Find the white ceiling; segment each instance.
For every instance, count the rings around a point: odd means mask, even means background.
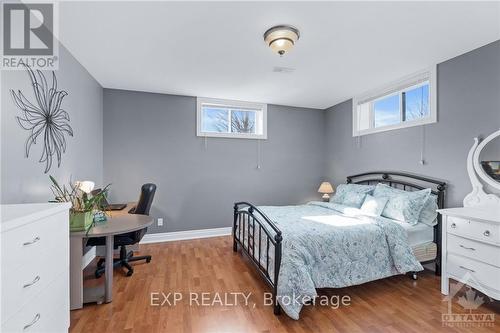
[[[381,85],[484,45],[500,38],[500,3],[454,2],[388,2],[384,3],[364,2],[292,2],[219,2],[215,3],[203,2],[121,2],[65,2],[60,4],[60,40],[100,83],[104,88],[112,88],[240,100],[319,108],[325,108]],[[301,37],[293,50],[282,58],[272,53],[262,40],[262,33],[275,24],[291,24],[300,29]],[[296,69],[293,73],[273,73],[274,66],[290,67]]]

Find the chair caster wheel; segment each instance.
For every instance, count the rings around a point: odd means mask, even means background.
[[[133,270],[129,270],[128,272],[127,270],[126,276],[128,277],[132,276],[133,272]]]
[[[150,263],[151,262],[151,258],[146,258],[146,263]]]
[[[100,258],[97,264],[97,268],[99,269],[102,268],[105,262],[105,260],[101,258],[101,260]]]

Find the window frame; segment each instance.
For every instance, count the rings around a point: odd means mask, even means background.
[[[431,67],[408,76],[392,83],[353,98],[352,111],[352,118],[353,122],[352,127],[354,137],[393,130],[429,124],[437,122],[437,107],[436,66]],[[415,89],[421,86],[427,81],[429,85],[429,114],[426,118],[421,118],[408,121],[402,119],[404,115],[402,93]],[[375,127],[375,115],[373,105],[377,101],[394,95],[399,95],[400,123],[386,126]],[[358,130],[358,105],[369,103],[369,118],[370,126],[368,129]]]
[[[228,138],[245,139],[258,139],[263,140],[267,139],[267,104],[251,102],[220,99],[201,97],[197,97],[197,137],[204,137]],[[203,131],[203,106],[207,105],[215,107],[241,109],[246,109],[249,111],[256,111],[256,127],[262,127],[262,134],[244,133],[222,132],[207,132]],[[258,126],[259,118],[262,118],[262,124]],[[228,128],[231,129],[231,123],[229,118]],[[230,117],[230,111],[227,116]]]

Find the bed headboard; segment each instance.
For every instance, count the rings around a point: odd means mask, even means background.
[[[348,176],[346,182],[357,184],[375,185],[379,183],[383,183],[395,188],[398,188],[407,191],[421,190],[427,188],[431,188],[432,193],[437,195],[437,204],[439,209],[443,209],[445,204],[445,198],[446,182],[428,177],[402,172],[374,171]],[[434,241],[437,245],[436,274],[440,276],[441,242],[441,216],[439,213],[437,219],[438,223],[434,228]]]
[[[442,181],[424,176],[401,172],[392,172],[382,171],[380,172],[368,172],[356,175],[348,176],[346,182],[349,183],[360,184],[375,185],[378,183],[383,183],[395,188],[398,188],[407,191],[421,190],[427,188],[431,188],[432,193],[438,196],[437,202],[439,209],[444,208],[445,198],[446,183]]]

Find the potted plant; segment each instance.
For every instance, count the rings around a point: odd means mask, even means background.
[[[72,207],[70,210],[70,231],[80,231],[87,230],[92,226],[94,218],[94,213],[98,211],[102,211],[102,204],[107,194],[110,185],[108,185],[100,192],[94,195],[90,193],[93,188],[93,183],[89,182],[69,182],[69,189],[64,185],[61,187],[53,176],[48,176],[52,182],[51,189],[55,197],[54,202],[72,202]]]

